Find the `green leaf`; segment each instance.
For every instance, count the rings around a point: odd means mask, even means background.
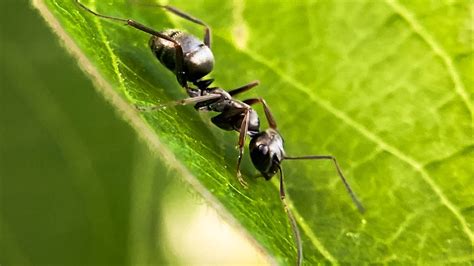
[[[181,1],[169,3],[205,21],[213,28],[213,50],[217,61],[212,75],[220,86],[231,89],[259,78],[261,86],[247,95],[265,97],[275,115],[289,155],[331,154],[337,157],[349,181],[367,208],[365,215],[358,214],[330,162],[284,162],[286,184],[292,207],[302,232],[306,264],[325,263],[451,263],[468,264],[472,259],[474,210],[473,155],[473,32],[472,2],[466,1],[310,1],[294,3],[287,1],[261,1],[245,4],[241,1]],[[90,73],[106,96],[149,143],[205,197],[229,219],[228,213],[280,264],[292,264],[295,259],[295,250],[290,229],[279,199],[277,182],[252,177],[256,172],[247,159],[243,172],[251,188],[243,189],[235,179],[236,134],[221,132],[210,123],[208,114],[199,115],[191,107],[180,107],[140,114],[133,109],[134,104],[157,104],[183,98],[184,94],[173,75],[155,60],[147,47],[148,35],[118,23],[99,19],[81,10],[72,1],[36,0],[35,4],[77,57],[85,70]],[[158,30],[169,28],[185,29],[195,34],[202,34],[201,29],[157,8],[125,1],[83,1],[91,8],[105,14],[135,19]]]

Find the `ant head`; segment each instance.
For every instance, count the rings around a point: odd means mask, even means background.
[[[249,145],[250,155],[252,161],[255,167],[259,170],[266,180],[268,180],[278,172],[280,164],[284,158],[283,140],[279,133],[274,129],[266,129],[268,130],[259,133],[252,137],[251,141]]]

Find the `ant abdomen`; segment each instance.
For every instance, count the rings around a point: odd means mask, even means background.
[[[183,69],[186,80],[193,82],[198,80],[210,73],[212,71],[214,64],[214,57],[212,52],[209,47],[204,44],[201,40],[190,34],[177,30],[166,30],[161,32],[163,34],[176,41],[181,47],[183,54]],[[176,73],[176,65],[177,61],[176,56],[176,46],[172,42],[156,36],[152,36],[149,43],[151,50],[160,62],[167,68],[174,73]]]

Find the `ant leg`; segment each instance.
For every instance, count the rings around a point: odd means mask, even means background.
[[[242,93],[249,90],[258,85],[259,85],[259,81],[257,80],[250,83],[227,92],[232,96]]]
[[[150,106],[137,106],[136,104],[136,108],[140,111],[146,112],[151,111],[158,110],[169,106],[184,105],[194,104],[206,101],[220,98],[223,95],[219,94],[210,94],[208,95],[200,96],[187,98],[180,100],[168,103],[158,105]]]
[[[211,30],[209,26],[204,22],[203,21],[192,16],[174,7],[167,5],[159,5],[162,7],[180,17],[197,24],[201,25],[205,27],[205,32],[203,41],[206,46],[211,47]]]
[[[264,110],[266,118],[270,127],[271,128],[276,130],[277,129],[277,125],[272,113],[268,105],[264,99],[262,98],[251,98],[253,99],[249,99],[242,101],[245,103],[249,105],[252,105],[258,103],[262,103]]]
[[[182,87],[187,87],[186,75],[184,71],[184,54],[181,45],[176,41],[170,37],[164,34],[142,24],[131,19],[127,19],[110,16],[101,14],[94,11],[89,8],[77,0],[75,1],[78,5],[86,11],[98,17],[117,21],[122,22],[132,27],[160,38],[164,39],[173,43],[175,47],[176,55],[176,74],[178,81]]]
[[[335,157],[330,155],[310,155],[306,156],[299,156],[297,157],[285,156],[284,159],[293,160],[329,160],[333,161],[334,164],[339,176],[343,182],[346,188],[354,203],[357,207],[360,212],[362,213],[366,210],[365,209],[350,186],[342,172],[338,163]]]
[[[292,230],[294,235],[295,241],[297,248],[297,265],[302,265],[303,253],[302,243],[299,229],[298,228],[296,220],[293,215],[286,202],[286,195],[284,185],[284,177],[283,172],[280,166],[278,165],[277,165],[279,170],[280,180],[280,198],[283,206],[291,225]]]
[[[88,12],[98,17],[117,21],[122,22],[123,22],[128,25],[137,29],[166,40],[171,41],[169,42],[177,43],[173,39],[159,32],[140,23],[130,19],[127,19],[110,16],[101,14],[94,11],[89,8],[77,0],[74,1],[82,8]]]
[[[247,108],[244,112],[245,112],[241,125],[239,132],[239,140],[238,145],[239,149],[239,153],[237,165],[237,177],[240,183],[246,188],[248,187],[247,183],[245,181],[242,177],[240,170],[241,161],[243,156],[244,150],[245,139],[247,134],[249,122],[251,108]]]

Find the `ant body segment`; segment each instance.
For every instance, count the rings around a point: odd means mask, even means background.
[[[347,191],[360,212],[364,212],[364,208],[349,185],[335,157],[330,155],[311,155],[294,157],[286,155],[284,149],[284,141],[277,128],[277,124],[269,107],[263,98],[253,98],[241,101],[233,97],[258,85],[258,81],[252,82],[241,87],[228,91],[218,87],[209,87],[214,79],[201,79],[213,70],[214,58],[210,47],[211,41],[210,28],[203,22],[171,6],[159,5],[163,8],[185,19],[205,27],[205,36],[202,42],[194,36],[177,30],[156,31],[133,20],[118,18],[100,14],[92,10],[75,0],[78,5],[88,12],[98,17],[118,21],[124,22],[128,25],[152,35],[149,44],[154,54],[165,67],[174,72],[180,85],[185,88],[189,97],[184,99],[165,104],[150,106],[136,106],[141,111],[150,111],[162,109],[166,106],[185,105],[193,104],[195,109],[199,111],[211,111],[219,113],[210,120],[221,129],[240,132],[238,142],[239,154],[237,164],[237,178],[244,187],[248,187],[240,172],[240,165],[244,150],[246,136],[250,138],[249,148],[251,160],[254,166],[266,180],[270,180],[274,175],[279,174],[279,190],[280,198],[291,225],[297,248],[297,265],[302,265],[303,249],[299,230],[295,219],[285,200],[286,196],[284,184],[284,177],[281,163],[285,160],[327,160],[332,161]],[[260,130],[260,121],[257,113],[251,106],[258,103],[262,104],[269,128],[263,131]],[[195,87],[188,85],[188,82],[192,83]]]
[[[188,33],[173,29],[169,29],[162,31],[157,31],[134,20],[121,18],[100,14],[92,10],[77,0],[74,0],[78,5],[89,13],[101,18],[123,22],[127,25],[151,35],[149,42],[149,46],[151,50],[160,63],[174,73],[180,85],[185,88],[188,88],[188,82],[192,83],[196,86],[210,85],[213,80],[200,80],[212,71],[214,64],[214,57],[211,48],[211,30],[209,26],[202,21],[187,14],[173,7],[165,5],[157,5],[180,17],[197,24],[205,27],[203,41]]]

